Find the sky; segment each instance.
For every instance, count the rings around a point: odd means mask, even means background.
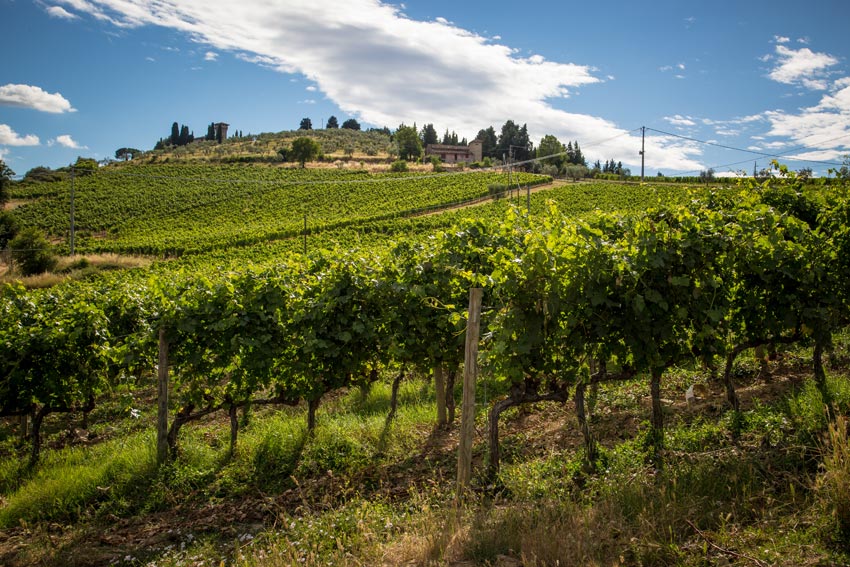
[[[470,140],[490,125],[498,132],[507,120],[526,125],[535,145],[548,133],[565,143],[576,140],[589,161],[614,159],[639,174],[643,142],[646,175],[696,174],[711,167],[719,176],[766,167],[774,158],[794,169],[810,168],[819,176],[840,165],[850,150],[850,45],[846,30],[850,15],[849,0],[713,0],[503,2],[323,0],[0,0],[0,58],[0,158],[20,176],[34,166],[62,167],[81,157],[111,158],[119,147],[152,149],[158,139],[169,136],[175,120],[203,137],[210,122],[224,122],[247,135],[296,129],[304,116],[321,128],[330,116],[357,119],[364,128],[432,123],[440,134],[449,129]]]

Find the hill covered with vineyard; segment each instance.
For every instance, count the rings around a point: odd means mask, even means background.
[[[0,413],[4,418],[0,443],[0,558],[4,564],[277,565],[443,564],[540,565],[825,565],[850,562],[850,451],[845,420],[850,407],[847,322],[850,318],[850,200],[845,186],[809,186],[795,178],[718,188],[552,182],[544,176],[484,171],[414,174],[171,163],[109,167],[73,180],[79,250],[159,255],[153,265],[33,290],[11,283],[0,291]],[[455,497],[465,340],[472,288],[482,290],[471,489]],[[18,219],[65,241],[70,180],[16,194]]]

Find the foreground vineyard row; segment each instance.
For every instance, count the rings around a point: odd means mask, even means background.
[[[514,211],[501,220],[468,222],[425,242],[401,242],[383,254],[317,255],[307,262],[295,257],[270,268],[231,273],[115,279],[109,284],[81,284],[37,292],[6,285],[0,297],[0,415],[30,415],[33,421],[33,460],[38,458],[40,424],[49,413],[89,409],[120,374],[150,371],[166,347],[175,414],[168,440],[175,449],[181,425],[217,410],[231,411],[250,403],[308,403],[311,426],[321,397],[335,389],[369,383],[388,371],[399,377],[412,368],[449,375],[461,363],[466,298],[470,287],[485,288],[482,357],[502,383],[503,398],[491,409],[491,434],[501,411],[513,405],[542,400],[564,400],[573,392],[590,459],[594,453],[593,436],[583,419],[583,387],[592,382],[645,375],[651,384],[653,438],[659,447],[664,440],[660,383],[670,366],[700,362],[712,367],[725,358],[724,380],[730,405],[738,405],[729,370],[738,352],[760,344],[808,341],[814,345],[814,377],[827,396],[821,356],[835,331],[847,325],[850,300],[850,202],[846,194],[810,195],[797,187],[767,186],[756,192],[731,195],[710,194],[706,199],[627,215],[601,214],[585,222],[568,218],[553,207],[541,215],[525,217]],[[491,448],[491,466],[498,467],[497,435]]]

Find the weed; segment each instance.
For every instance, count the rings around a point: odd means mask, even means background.
[[[827,512],[833,519],[836,532],[837,540],[845,550],[850,551],[850,438],[848,438],[848,419],[840,415],[834,422],[829,424],[822,447],[823,460],[822,471],[817,483],[817,491],[823,505]]]

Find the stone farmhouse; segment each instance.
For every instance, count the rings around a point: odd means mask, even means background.
[[[482,154],[483,142],[480,140],[473,140],[468,146],[458,145],[432,144],[428,144],[425,149],[425,157],[436,156],[443,162],[449,164],[478,162],[482,160]]]

